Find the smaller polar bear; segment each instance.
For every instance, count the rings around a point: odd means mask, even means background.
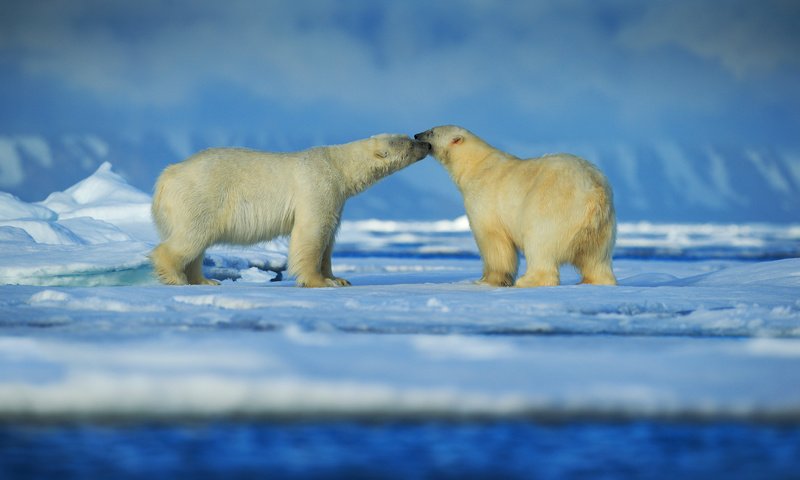
[[[481,283],[499,286],[514,285],[518,267],[518,250],[523,252],[527,262],[527,272],[515,282],[517,287],[552,286],[560,284],[559,265],[566,263],[574,264],[582,275],[582,283],[615,285],[616,281],[611,264],[611,256],[615,240],[616,224],[611,190],[606,178],[594,165],[580,158],[565,154],[549,155],[534,159],[523,160],[498,150],[467,130],[456,126],[440,126],[419,134],[414,138],[432,143],[432,154],[447,170],[463,195],[466,212],[484,264]]]
[[[384,134],[347,144],[318,147],[291,153],[272,153],[233,148],[218,148],[206,150],[165,169],[156,182],[152,207],[152,214],[162,240],[150,255],[157,276],[165,284],[219,284],[203,276],[202,267],[205,249],[216,244],[252,244],[290,234],[289,269],[300,287],[329,287],[350,285],[348,281],[333,276],[330,257],[345,200],[362,191],[380,179],[427,156],[431,148],[429,143],[412,139],[405,135]]]

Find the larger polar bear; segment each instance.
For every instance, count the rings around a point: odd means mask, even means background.
[[[548,155],[540,158],[523,160],[498,150],[467,130],[456,126],[440,126],[419,134],[414,138],[432,143],[432,154],[446,168],[463,195],[466,212],[484,264],[481,281],[490,285],[507,286],[514,284],[518,267],[518,250],[524,252],[528,270],[515,283],[520,287],[559,285],[559,265],[570,262],[580,271],[583,283],[610,285],[617,284],[610,262],[617,229],[611,191],[608,181],[596,167],[581,158],[566,154]]]
[[[334,277],[331,266],[331,255],[335,236],[345,201],[385,176],[427,156],[431,147],[427,142],[414,140],[405,135],[384,134],[346,144],[318,147],[291,153],[272,153],[234,148],[218,148],[206,150],[165,169],[156,182],[152,207],[152,214],[162,240],[150,255],[157,276],[165,284],[218,284],[203,276],[202,265],[205,250],[215,244],[251,244],[290,234],[289,267],[298,285],[308,287],[328,287],[350,285],[346,280]]]

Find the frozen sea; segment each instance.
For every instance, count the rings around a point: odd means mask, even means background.
[[[334,272],[354,283],[350,288],[298,289],[286,274],[286,240],[246,248],[220,247],[207,252],[205,274],[223,281],[221,287],[166,287],[155,282],[146,255],[157,240],[149,216],[150,195],[132,188],[106,164],[88,178],[35,204],[0,192],[0,473],[3,478],[347,477],[352,478],[484,477],[588,478],[798,478],[800,467],[800,225],[620,223],[615,258],[618,287],[580,285],[572,268],[562,268],[562,286],[536,289],[493,288],[472,283],[480,274],[480,260],[464,217],[433,222],[354,221],[342,223],[334,258]]]

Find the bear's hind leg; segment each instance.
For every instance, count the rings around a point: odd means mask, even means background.
[[[184,285],[188,284],[188,280],[184,271],[186,261],[184,257],[175,253],[171,247],[165,242],[158,245],[150,254],[150,258],[153,265],[155,274],[162,283],[170,285]]]
[[[617,281],[613,272],[610,259],[599,259],[585,256],[581,256],[575,260],[575,265],[581,275],[581,284],[608,285],[616,285]]]
[[[607,285],[616,285],[617,281],[612,268],[612,255],[614,239],[613,226],[606,225],[602,228],[596,229],[585,229],[578,234],[573,242],[573,263],[582,276],[581,284]]]
[[[203,273],[202,267],[204,256],[204,252],[201,252],[196,258],[189,262],[185,269],[185,274],[189,284],[196,285],[220,285],[220,282],[216,280],[206,278]]]
[[[534,264],[529,264],[524,275],[518,279],[514,286],[522,288],[546,286],[558,286],[560,283],[560,278],[559,269],[557,264],[548,264],[544,262],[534,262]]]
[[[522,288],[546,286],[558,286],[560,283],[560,276],[559,269],[560,259],[558,254],[554,253],[558,251],[558,245],[536,244],[526,246],[525,251],[527,266],[525,274],[518,279],[514,286]]]

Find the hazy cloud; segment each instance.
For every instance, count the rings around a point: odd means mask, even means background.
[[[0,61],[20,74],[66,84],[101,102],[121,108],[171,109],[204,104],[207,90],[231,88],[262,100],[287,106],[324,105],[351,111],[437,119],[437,112],[481,112],[523,119],[544,115],[555,123],[615,121],[634,126],[655,125],[670,115],[720,115],[748,94],[759,107],[759,84],[743,85],[739,78],[756,73],[790,83],[797,71],[798,8],[791,2],[691,2],[581,1],[547,2],[424,2],[326,1],[282,2],[237,1],[163,2],[149,0],[134,2],[79,1],[7,2],[0,6]],[[787,104],[800,104],[799,93],[786,90]]]
[[[698,55],[718,61],[738,76],[752,75],[759,76],[782,67],[797,69],[800,65],[798,50],[800,46],[800,3],[794,0],[774,0],[754,2],[747,0],[732,0],[728,1],[698,0],[699,1],[654,2],[642,20],[625,29],[621,37],[625,44],[633,48],[650,49],[671,45],[684,48]]]

